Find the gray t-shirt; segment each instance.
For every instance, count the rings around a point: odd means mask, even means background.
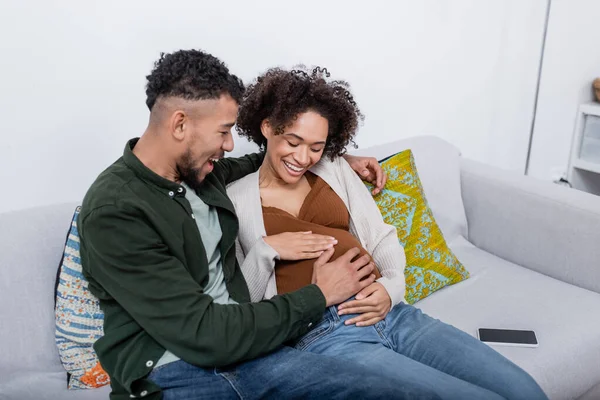
[[[238,304],[232,299],[231,299],[225,284],[220,250],[219,245],[222,237],[222,233],[216,208],[208,205],[201,200],[191,188],[184,184],[181,184],[186,190],[185,198],[189,201],[197,226],[199,230],[206,253],[209,271],[209,278],[207,286],[204,288],[204,292],[212,297],[215,303],[222,304]],[[179,358],[167,350],[156,364],[155,368],[162,365],[179,360]]]
[[[238,304],[231,299],[227,290],[224,279],[221,255],[219,248],[219,244],[222,237],[222,233],[216,208],[207,205],[199,198],[191,188],[184,184],[182,185],[186,190],[186,198],[190,203],[195,220],[199,230],[206,253],[208,261],[209,275],[209,280],[204,292],[212,297],[215,303],[222,304]]]

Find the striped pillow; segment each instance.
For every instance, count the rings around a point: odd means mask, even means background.
[[[102,368],[93,347],[96,340],[103,336],[103,326],[104,314],[100,308],[98,299],[88,290],[88,283],[82,273],[79,236],[76,222],[81,208],[77,207],[73,216],[70,230],[67,238],[62,260],[58,272],[57,280],[55,313],[56,319],[56,342],[62,364],[69,374],[68,389],[79,389],[96,388],[109,384],[109,377]]]

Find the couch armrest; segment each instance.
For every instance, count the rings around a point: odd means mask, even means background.
[[[463,159],[461,163],[461,187],[468,225],[469,241],[484,250],[511,262],[566,282],[600,293],[600,197],[488,166],[471,160]]]

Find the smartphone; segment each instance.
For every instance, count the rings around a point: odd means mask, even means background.
[[[538,347],[538,343],[535,332],[530,330],[514,330],[498,329],[478,328],[478,339],[488,344],[493,345],[519,346],[524,347]]]

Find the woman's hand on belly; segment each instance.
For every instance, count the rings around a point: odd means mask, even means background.
[[[338,315],[353,314],[361,314],[344,322],[346,325],[355,324],[358,326],[367,326],[372,325],[384,319],[391,308],[391,299],[385,287],[381,283],[375,282],[365,288],[356,295],[355,300],[351,300],[341,304],[338,307]]]
[[[278,253],[281,260],[295,260],[312,259],[317,258],[326,250],[333,247],[337,243],[336,239],[330,236],[315,234],[311,232],[285,232],[279,234],[263,237],[264,241]]]

